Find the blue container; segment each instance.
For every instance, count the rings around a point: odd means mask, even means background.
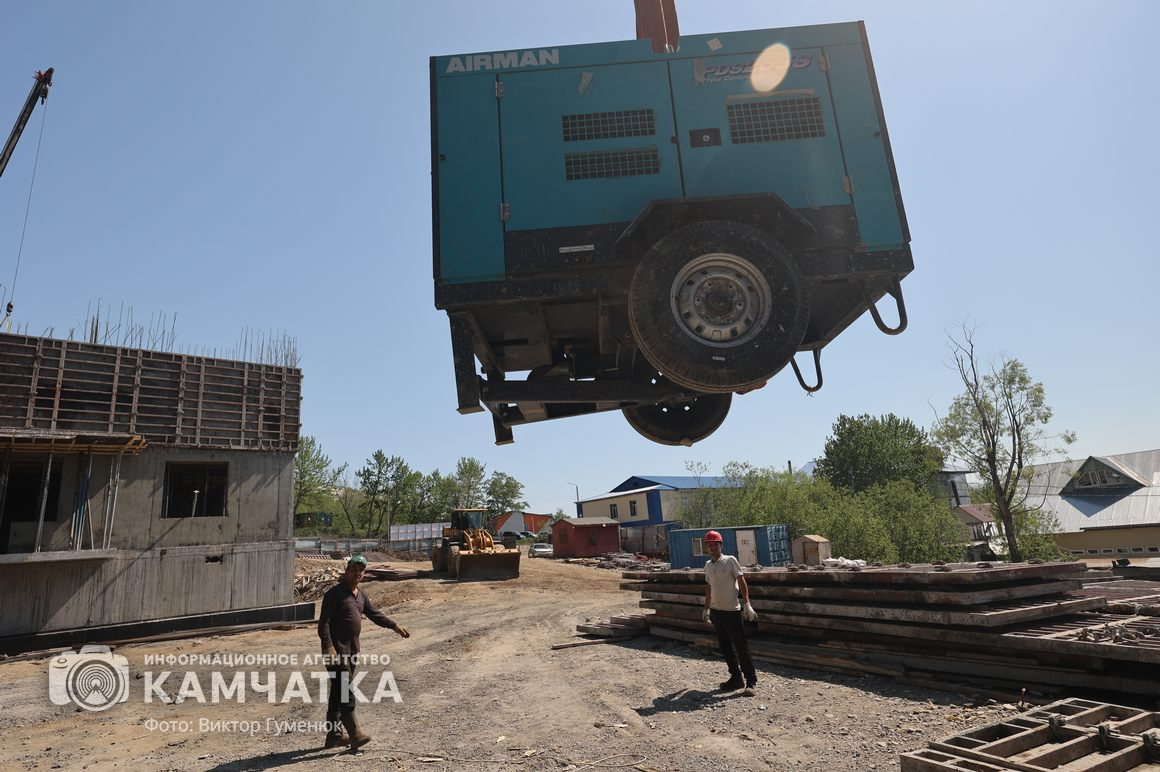
[[[705,535],[711,530],[717,530],[723,537],[723,553],[736,556],[743,565],[757,565],[768,567],[788,565],[791,561],[791,549],[788,526],[778,524],[734,527],[730,528],[671,530],[669,536],[670,563],[673,568],[702,568],[709,558],[703,542]]]

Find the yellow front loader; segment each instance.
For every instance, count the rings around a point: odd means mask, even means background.
[[[514,545],[497,544],[489,532],[482,527],[483,517],[486,510],[478,509],[453,510],[451,527],[444,528],[441,542],[432,549],[432,564],[435,571],[447,571],[450,576],[460,581],[483,579],[506,579],[519,577],[520,550]]]

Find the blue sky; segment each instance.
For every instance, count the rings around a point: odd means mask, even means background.
[[[10,3],[0,55],[0,119],[8,130],[39,68],[58,70],[46,113],[38,108],[0,184],[0,283],[9,297],[42,116],[46,121],[15,299],[15,323],[32,334],[67,336],[99,301],[116,315],[131,307],[138,322],[176,313],[177,349],[227,353],[245,329],[296,337],[304,375],[303,432],[315,435],[332,458],[358,465],[378,447],[423,471],[452,471],[459,456],[471,456],[524,482],[531,510],[570,509],[575,483],[582,497],[599,495],[632,474],[685,474],[686,461],[706,462],[714,472],[731,459],[782,467],[816,458],[838,414],[895,413],[927,426],[960,389],[947,363],[946,332],[971,319],[982,352],[1018,356],[1044,385],[1059,428],[1079,433],[1071,456],[1160,448],[1154,311],[1160,282],[1154,224],[1160,166],[1154,136],[1160,113],[1153,49],[1160,5],[1147,0],[982,2],[678,2],[680,27],[687,34],[865,19],[910,226],[916,270],[904,283],[911,326],[902,336],[886,338],[865,315],[824,351],[825,388],[808,398],[787,370],[759,391],[737,398],[723,428],[689,450],[644,441],[615,413],[516,427],[514,446],[494,447],[489,414],[457,415],[446,317],[432,307],[428,56],[617,40],[635,35],[631,0],[465,2],[112,2]]]

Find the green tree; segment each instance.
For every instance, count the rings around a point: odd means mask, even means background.
[[[1057,439],[1065,445],[1075,441],[1075,433],[1065,432],[1058,436],[1048,435],[1046,427],[1052,416],[1052,409],[1047,405],[1043,384],[1032,380],[1025,365],[1015,358],[1003,357],[985,369],[979,362],[972,329],[963,326],[961,339],[949,338],[953,360],[964,389],[952,402],[945,416],[937,422],[933,433],[935,441],[947,455],[961,460],[982,477],[990,489],[991,499],[1001,522],[1010,560],[1017,563],[1024,559],[1015,522],[1015,513],[1032,509],[1027,503],[1032,464],[1053,452],[1051,445]]]
[[[937,560],[952,561],[961,559],[966,549],[969,535],[965,527],[943,501],[927,488],[916,488],[907,480],[898,480],[872,487],[858,496],[857,502],[860,507],[883,524],[887,537],[897,553],[895,560],[916,563]]]
[[[408,484],[415,481],[415,476],[407,463],[399,456],[387,457],[383,450],[376,450],[368,460],[366,465],[356,472],[362,497],[361,508],[363,528],[369,536],[389,537],[391,526],[400,501],[409,495]]]
[[[422,522],[431,523],[448,521],[449,512],[458,505],[458,486],[456,478],[442,475],[438,469],[429,474],[423,477],[418,486],[418,500],[416,506],[416,518],[413,522]]]
[[[723,467],[721,485],[713,486],[704,485],[689,493],[678,509],[678,518],[689,528],[700,528],[716,526],[727,527],[751,524],[787,524],[793,538],[809,532],[809,525],[818,509],[818,499],[830,491],[828,486],[801,473],[756,467],[744,462],[730,462]],[[704,464],[690,463],[685,466],[701,481],[708,469]]]
[[[484,504],[485,490],[484,491],[485,466],[475,458],[467,457],[461,457],[457,463],[455,477],[457,488],[457,507],[462,508],[480,507]]]
[[[724,485],[714,487],[704,486],[691,492],[688,503],[680,509],[679,516],[687,527],[723,527],[769,524],[787,524],[792,539],[810,533],[829,538],[834,555],[882,562],[946,560],[960,557],[966,541],[964,530],[952,512],[927,487],[915,488],[909,480],[897,480],[859,492],[833,486],[828,480],[777,469],[756,467],[733,461],[723,468]]]
[[[498,518],[505,513],[515,511],[521,511],[527,507],[527,503],[522,500],[523,492],[523,485],[514,478],[502,472],[496,471],[488,479],[485,487],[488,527],[493,528]]]
[[[825,506],[816,511],[812,532],[830,539],[832,554],[836,557],[865,560],[875,562],[893,563],[898,561],[898,550],[891,540],[887,525],[877,514],[864,506],[863,496],[851,491],[831,488]]]
[[[942,451],[932,443],[926,432],[911,421],[892,414],[876,417],[865,414],[855,417],[841,415],[833,425],[832,434],[825,444],[824,455],[818,460],[815,475],[828,480],[837,487],[863,492],[873,486],[899,480],[909,481],[916,488],[929,486],[937,472],[942,468],[944,459]]]
[[[359,487],[355,487],[349,477],[345,476],[338,487],[336,498],[337,504],[349,527],[348,535],[365,535],[365,530],[362,526],[362,512],[364,511],[363,494]]]
[[[1014,510],[1012,514],[1015,531],[1021,555],[1024,560],[1034,559],[1047,560],[1075,560],[1073,556],[1057,544],[1053,535],[1060,530],[1058,519],[1048,510],[1035,506],[1029,506],[1025,502]],[[972,489],[971,494],[973,502],[990,504],[993,517],[999,511],[993,500],[994,496],[992,486],[984,485]],[[1009,554],[1004,554],[1006,550],[998,549],[997,552],[1010,560]]]
[[[294,461],[293,474],[293,512],[312,511],[319,506],[327,497],[332,495],[346,471],[348,465],[334,466],[330,458],[323,453],[321,446],[313,436],[305,435],[300,437]]]

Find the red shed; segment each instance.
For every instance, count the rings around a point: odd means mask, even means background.
[[[620,552],[619,522],[610,518],[600,517],[584,517],[582,518],[564,518],[552,524],[552,541],[554,557],[593,557],[609,552]]]

